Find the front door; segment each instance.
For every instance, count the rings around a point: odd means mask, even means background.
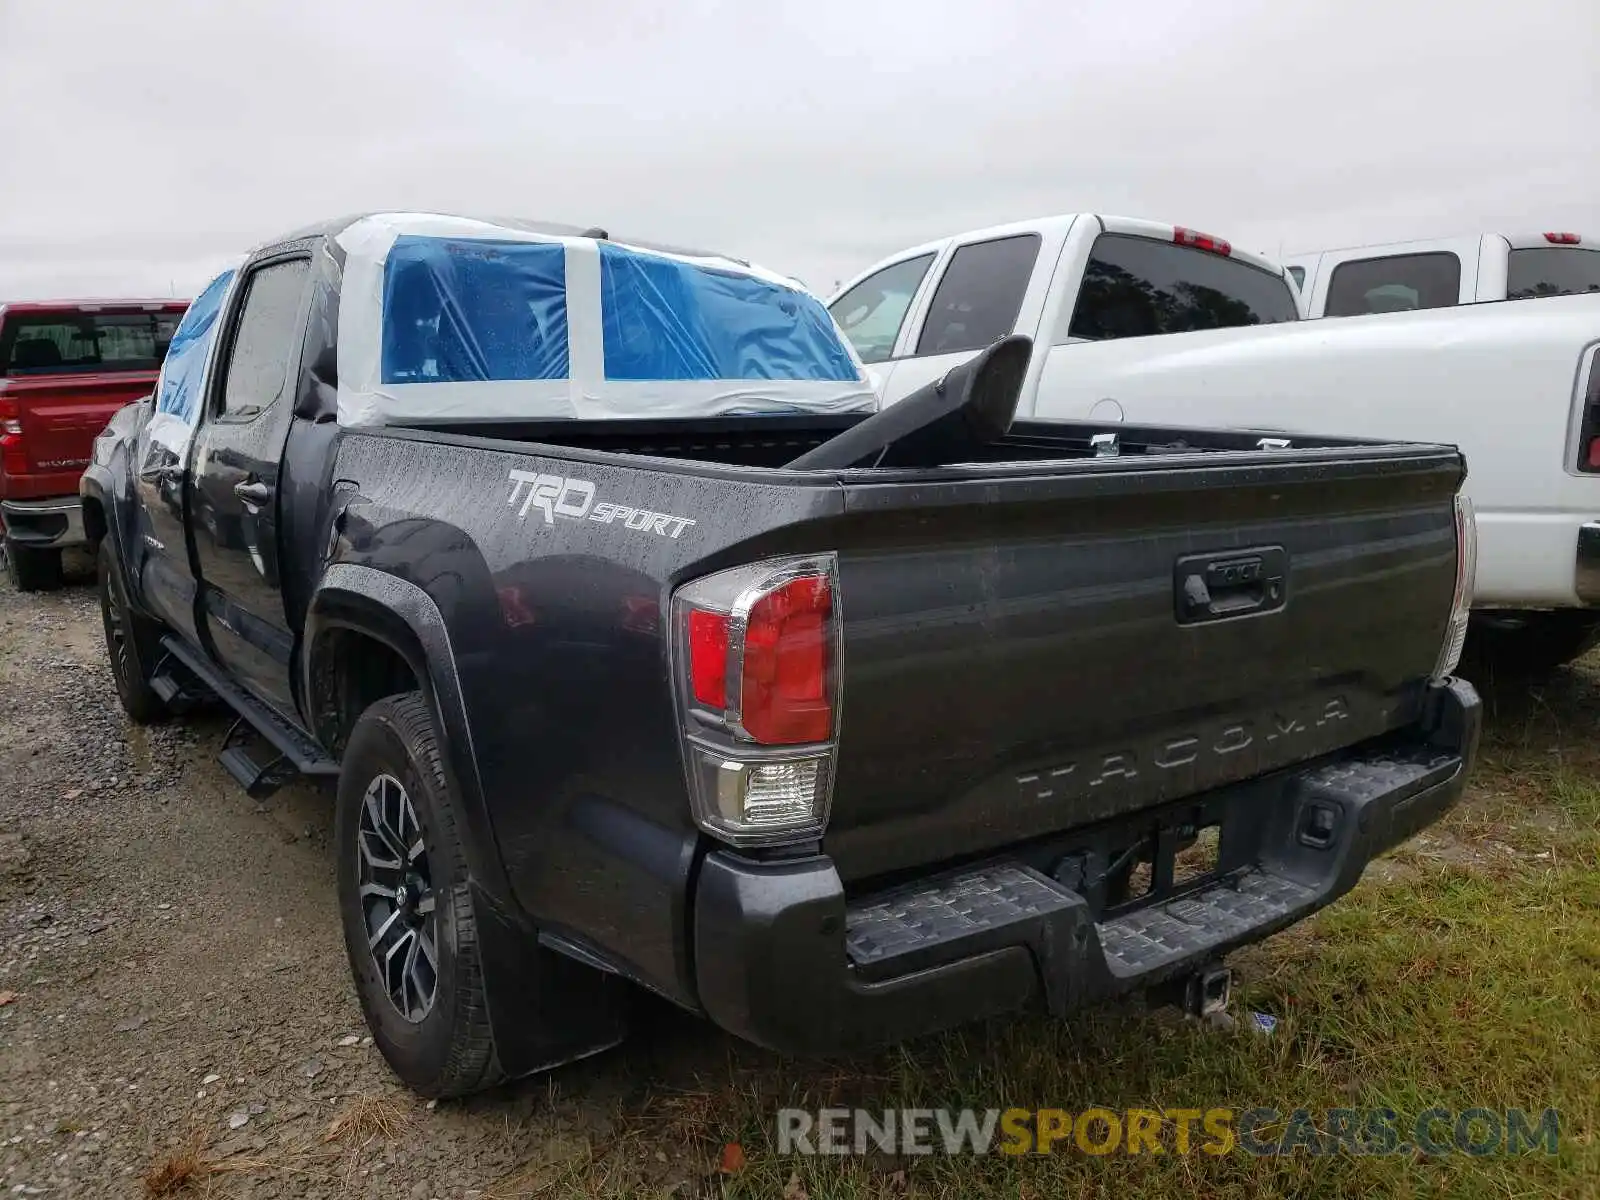
[[[195,614],[196,585],[185,534],[183,503],[193,435],[202,411],[202,380],[219,313],[234,273],[231,268],[212,281],[189,307],[172,338],[156,386],[153,414],[140,432],[136,448],[137,529],[133,544],[128,547],[129,566],[140,576],[139,592],[148,606],[188,641],[196,641]]]
[[[254,264],[235,289],[242,300],[231,309],[206,390],[207,416],[197,435],[190,486],[190,526],[200,575],[195,618],[211,651],[238,681],[288,717],[296,713],[291,681],[294,639],[285,614],[278,564],[279,462],[292,415],[310,270],[310,257],[286,256]]]

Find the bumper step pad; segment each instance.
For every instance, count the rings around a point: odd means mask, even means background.
[[[1018,924],[1036,920],[1080,902],[1076,898],[1040,874],[1021,864],[1004,861],[980,866],[873,897],[869,903],[846,910],[846,949],[852,963],[869,975],[900,974],[922,965],[919,959],[930,956],[942,960],[983,952],[999,931],[1015,931]]]
[[[1097,926],[1109,970],[1118,975],[1142,975],[1175,961],[1201,955],[1214,946],[1277,923],[1313,901],[1314,889],[1255,870],[1172,901],[1121,915]]]

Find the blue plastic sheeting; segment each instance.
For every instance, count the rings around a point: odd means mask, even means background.
[[[494,241],[402,235],[397,238],[384,264],[381,375],[384,384],[513,380],[565,379],[569,371],[565,249],[560,243]]]
[[[201,376],[224,295],[235,273],[232,268],[215,277],[190,305],[172,337],[162,368],[156,411],[175,415],[191,426],[195,422],[199,405]]]
[[[752,276],[706,268],[601,243],[601,308],[605,378],[618,381],[765,380],[855,381],[861,377],[825,308],[814,297]]]

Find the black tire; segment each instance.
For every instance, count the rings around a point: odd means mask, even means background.
[[[1548,674],[1580,658],[1600,642],[1600,613],[1575,609],[1476,617],[1472,621],[1459,672],[1472,681],[1490,685],[1497,679],[1534,679]]]
[[[347,950],[358,997],[375,1042],[395,1073],[412,1089],[427,1097],[459,1097],[495,1084],[503,1078],[492,1040],[478,935],[460,826],[460,808],[445,777],[430,709],[418,691],[378,700],[359,717],[347,744],[340,771],[335,826],[339,903]],[[417,834],[408,831],[403,819],[393,822],[400,836],[390,842],[375,834],[369,793],[387,813],[399,809],[391,785],[398,783],[411,810]],[[419,859],[405,858],[393,874],[372,864],[397,842],[421,851]],[[364,872],[368,884],[403,878],[395,899],[363,894]],[[405,947],[397,999],[395,961],[407,926],[413,926],[413,942]],[[425,1010],[419,1003],[429,973],[434,987]],[[428,942],[434,950],[431,973],[426,970]],[[432,899],[424,914],[418,895]]]
[[[5,572],[13,587],[22,592],[34,592],[56,590],[62,585],[63,578],[61,553],[57,550],[44,550],[19,544],[7,538],[4,545]]]
[[[121,704],[130,719],[137,724],[156,724],[171,715],[169,706],[151,687],[151,679],[160,655],[158,626],[132,610],[126,600],[110,540],[102,540],[97,553],[98,586],[103,625],[111,669]]]

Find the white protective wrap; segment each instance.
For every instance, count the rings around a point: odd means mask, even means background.
[[[847,357],[855,378],[608,379],[602,323],[601,246],[760,281],[793,292],[820,306],[797,281],[728,259],[696,257],[576,236],[563,236],[462,217],[416,213],[391,213],[360,218],[336,237],[345,254],[338,331],[338,422],[361,427],[512,420],[703,417],[742,413],[874,411],[878,396],[852,347],[822,310],[841,357]],[[566,378],[441,380],[404,382],[384,381],[385,269],[397,239],[411,236],[459,241],[540,243],[564,248],[568,369]]]

